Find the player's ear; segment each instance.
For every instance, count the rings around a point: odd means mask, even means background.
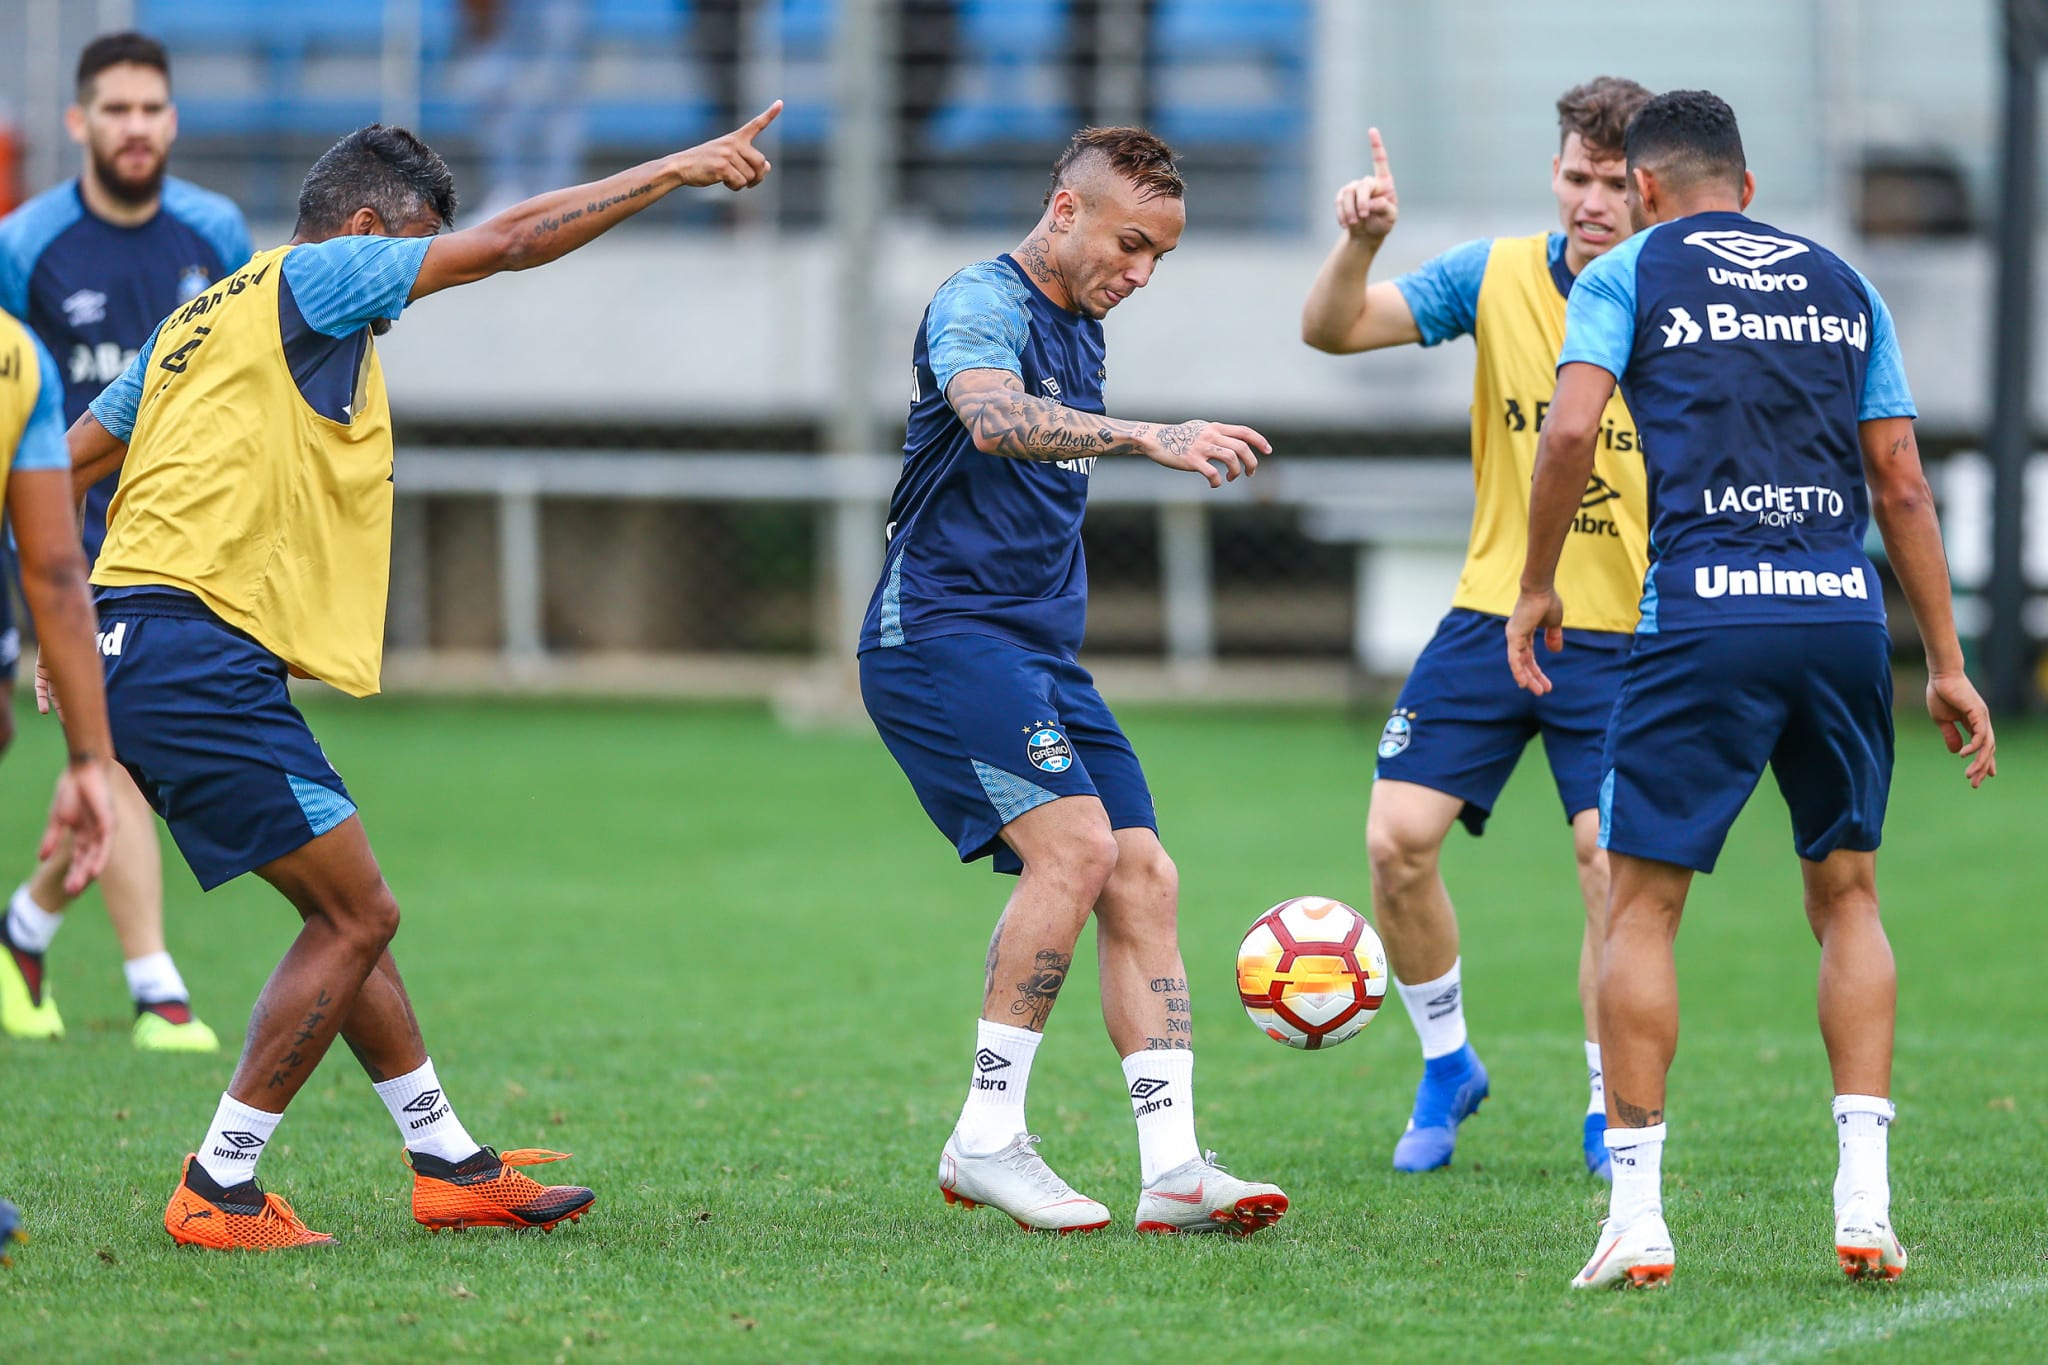
[[[388,235],[380,217],[375,210],[366,205],[357,209],[348,220],[343,235]]]
[[[1743,210],[1747,209],[1753,199],[1755,191],[1755,178],[1753,172],[1746,169],[1743,173],[1740,195],[1740,205]]]
[[[88,140],[85,111],[81,105],[74,103],[65,108],[64,122],[67,133],[73,142],[83,146]]]

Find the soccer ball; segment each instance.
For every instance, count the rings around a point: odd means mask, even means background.
[[[1363,916],[1343,902],[1319,897],[1301,897],[1281,902],[1258,917],[1245,935],[1236,959],[1240,999],[1253,1023],[1273,1039],[1293,1047],[1312,1050],[1335,1046],[1357,1035],[1373,1020],[1388,988],[1388,971],[1381,939]]]

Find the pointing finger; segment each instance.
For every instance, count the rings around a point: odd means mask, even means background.
[[[750,140],[764,130],[778,117],[784,106],[784,102],[778,98],[769,107],[749,121],[738,130],[739,136],[744,140]]]
[[[1372,151],[1375,178],[1385,190],[1391,191],[1392,177],[1388,156],[1379,130],[1375,127],[1368,130]]]

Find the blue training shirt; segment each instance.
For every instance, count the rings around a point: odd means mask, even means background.
[[[251,253],[248,231],[240,211],[226,198],[173,177],[165,177],[159,211],[146,223],[127,228],[104,221],[87,210],[75,179],[29,199],[0,222],[0,308],[24,322],[60,363],[63,421],[73,423],[105,385],[122,374],[164,317],[246,262]],[[95,558],[105,533],[105,513],[119,476],[110,476],[88,492],[84,534],[88,555]]]
[[[1710,212],[1668,222],[1636,234],[1588,266],[1568,298],[1566,336],[1558,364],[1591,363],[1615,374],[1638,425],[1649,481],[1652,541],[1639,630],[1643,633],[1733,625],[1885,620],[1880,584],[1863,546],[1870,513],[1858,434],[1861,421],[1916,416],[1890,315],[1870,281],[1824,246],[1734,212]]]
[[[858,642],[860,652],[949,635],[982,634],[1071,661],[1080,650],[1085,628],[1087,582],[1080,533],[1095,456],[1044,462],[982,453],[947,401],[945,388],[962,370],[995,369],[1017,374],[1027,392],[1087,413],[1102,414],[1105,348],[1101,323],[1053,304],[1009,255],[967,267],[943,283],[927,308],[915,342],[913,391],[901,474],[890,503],[886,561]]]
[[[345,423],[353,419],[349,408],[373,321],[397,319],[406,305],[432,238],[345,236],[295,247],[284,256],[279,294],[280,332],[286,357],[301,393],[313,409],[333,421]],[[124,441],[131,437],[157,333],[153,330],[126,370],[89,403],[94,417],[109,433]]]

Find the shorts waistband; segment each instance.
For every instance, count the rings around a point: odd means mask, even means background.
[[[196,596],[183,590],[167,587],[101,587],[94,592],[94,605],[100,612],[117,611],[129,615],[204,620],[232,629]]]

